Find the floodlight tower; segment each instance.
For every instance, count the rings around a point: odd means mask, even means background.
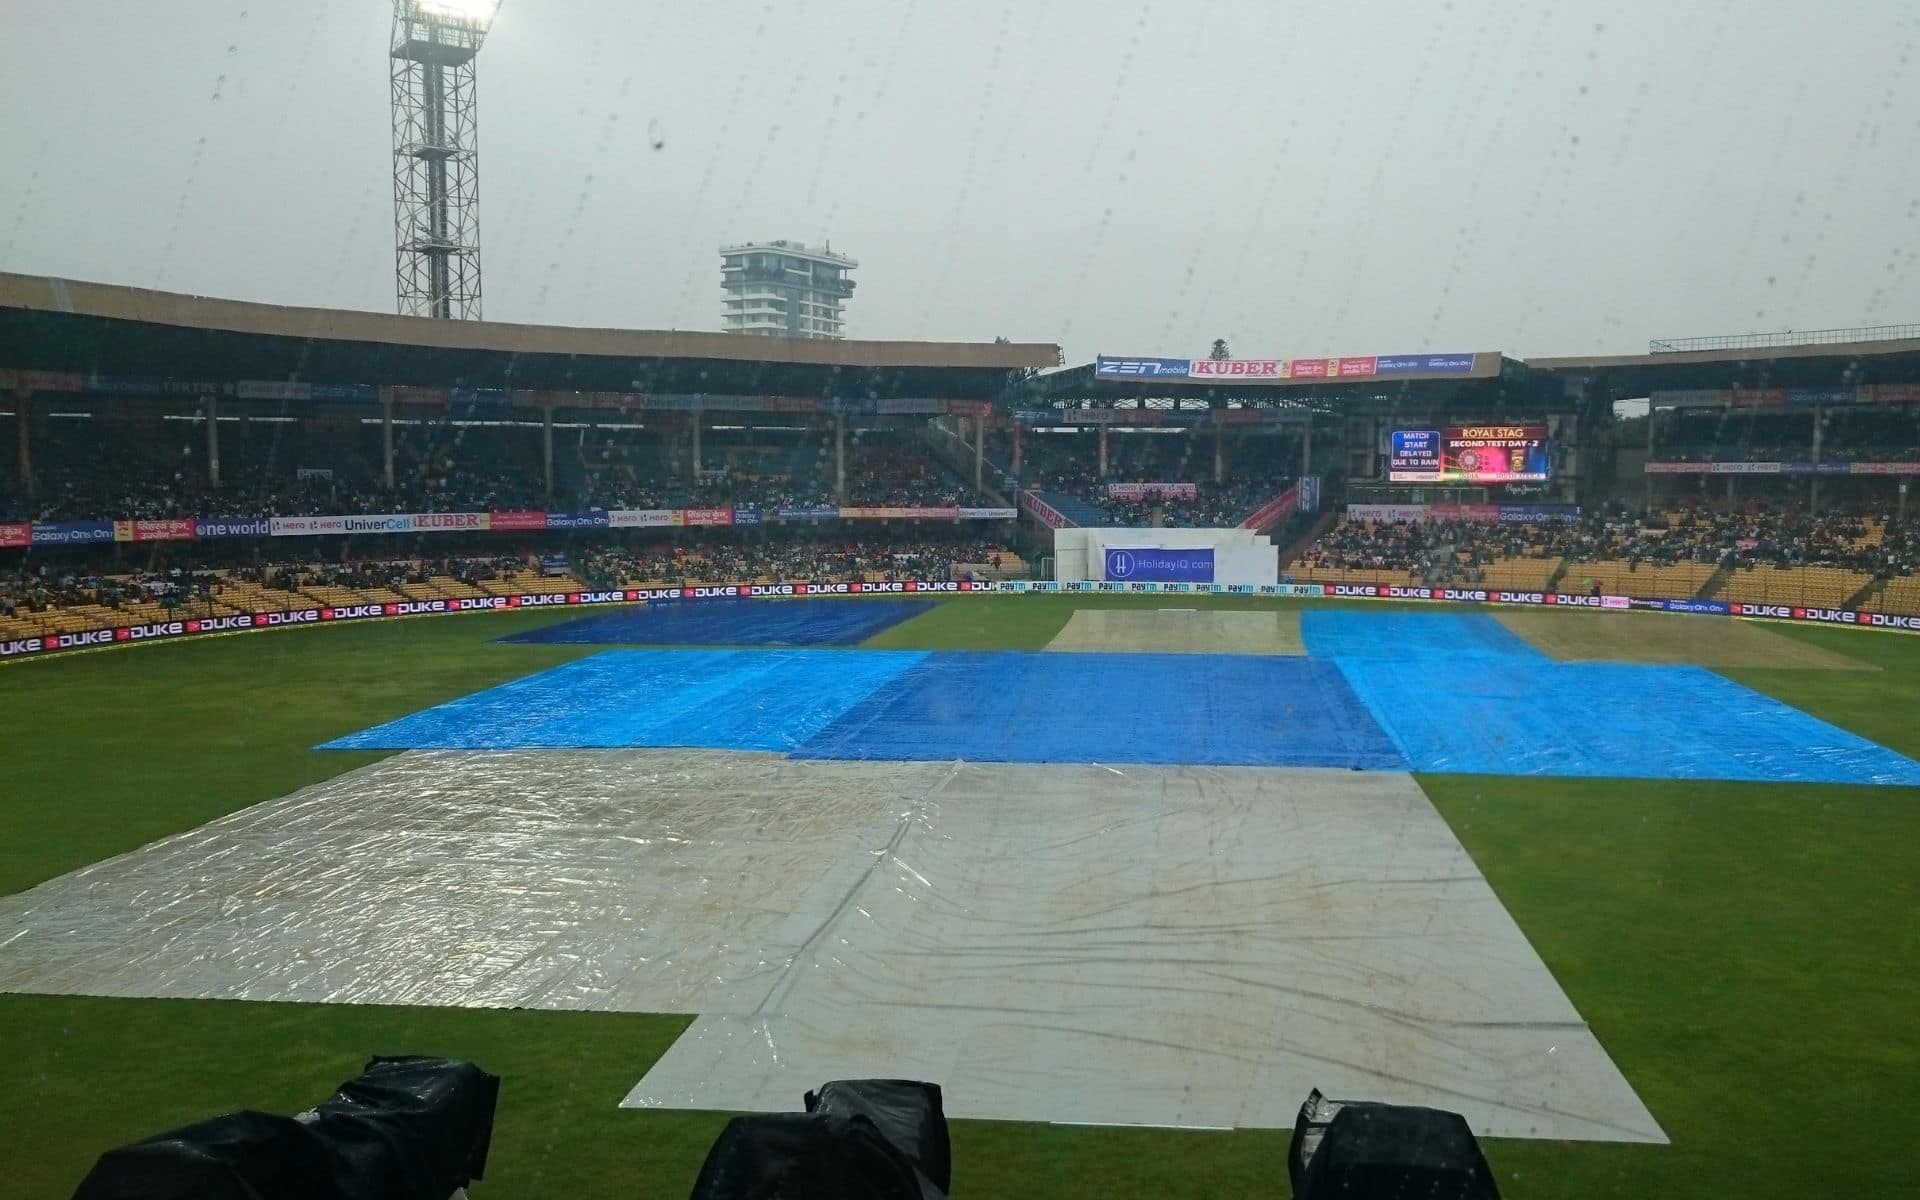
[[[393,133],[397,300],[399,313],[445,319],[477,319],[482,315],[477,197],[477,140],[474,62],[499,0],[395,0],[392,42],[391,103]]]

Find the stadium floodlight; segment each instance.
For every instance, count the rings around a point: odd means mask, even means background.
[[[451,23],[468,25],[484,30],[489,28],[499,6],[499,0],[414,0],[414,7],[425,17]]]
[[[477,319],[482,315],[477,200],[477,141],[474,62],[498,8],[498,0],[395,0],[392,43],[391,100],[393,136],[397,305],[399,313],[447,319]]]

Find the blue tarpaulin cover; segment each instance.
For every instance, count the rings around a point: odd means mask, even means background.
[[[1351,685],[1415,771],[1484,774],[1920,785],[1920,763],[1702,668],[1687,666],[1560,662],[1511,673],[1478,669],[1486,660],[1406,662],[1349,658],[1338,664]]]
[[[1273,656],[1127,655],[815,650],[762,651],[612,650],[327,743],[333,749],[496,749],[649,746],[788,751],[802,757],[856,759],[1170,763],[1202,765],[1307,765],[1405,769],[1405,764],[1331,663]]]
[[[850,708],[796,750],[800,757],[848,759],[952,759],[1012,762],[1180,763],[1198,765],[1337,766],[1405,770],[1402,758],[1356,700],[1333,664],[1295,657],[1179,654],[1041,654],[962,652],[937,654],[876,690],[868,701]]]
[[[1301,640],[1309,655],[1320,658],[1345,659],[1392,659],[1398,661],[1425,661],[1430,659],[1497,658],[1544,665],[1552,661],[1490,615],[1394,611],[1308,610],[1301,613]]]
[[[326,743],[329,749],[506,749],[671,746],[787,752],[927,656],[917,651],[699,650],[653,651],[607,651]]]
[[[1920,785],[1919,763],[1700,667],[1553,662],[1485,615],[1338,611],[1304,613],[1303,641],[1314,656],[809,650],[623,650],[604,653],[335,740],[328,748],[467,749],[674,747],[776,751],[803,758],[1349,767],[1454,773]],[[869,608],[842,600],[821,603],[836,612]],[[785,602],[752,606],[770,618],[788,608]],[[659,609],[692,617],[712,609]]]
[[[1439,773],[1895,784],[1920,783],[1920,764],[1705,669],[1693,666],[1554,662],[1487,614],[1313,610],[1302,615],[1302,640],[1311,655],[1330,657],[1413,770]]]

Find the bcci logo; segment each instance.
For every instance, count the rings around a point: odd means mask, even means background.
[[[1132,552],[1125,550],[1109,550],[1107,554],[1107,575],[1110,580],[1128,580],[1136,570],[1136,559]]]

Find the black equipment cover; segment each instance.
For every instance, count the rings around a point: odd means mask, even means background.
[[[293,1118],[244,1110],[194,1124],[103,1154],[75,1193],[75,1200],[445,1200],[455,1190],[484,1175],[500,1079],[466,1062],[436,1057],[373,1058],[360,1076],[341,1085],[329,1100]]]
[[[333,1200],[328,1152],[304,1125],[289,1117],[253,1111],[237,1111],[176,1129],[102,1154],[73,1195],[78,1200]]]
[[[951,1189],[951,1149],[939,1085],[914,1080],[868,1080],[832,1081],[805,1096],[806,1112],[838,1112],[869,1117],[894,1146],[907,1154],[921,1172],[943,1192]]]
[[[1383,1200],[1417,1196],[1431,1200],[1500,1200],[1490,1168],[1465,1120],[1459,1114],[1434,1109],[1367,1102],[1327,1102],[1316,1090],[1299,1112],[1289,1159],[1289,1173],[1296,1200]],[[1321,1120],[1331,1109],[1331,1121]]]

